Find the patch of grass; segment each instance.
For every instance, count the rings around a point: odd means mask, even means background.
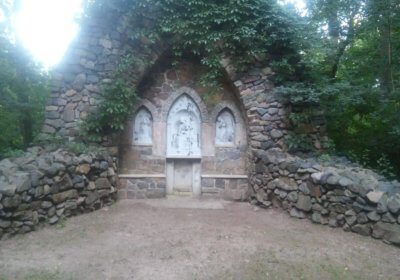
[[[66,227],[66,223],[67,219],[64,217],[60,219],[59,220],[57,224],[56,223],[56,228],[59,229],[65,228]]]
[[[322,258],[315,261],[304,262],[304,260],[300,259],[295,262],[288,260],[284,257],[279,257],[276,251],[272,249],[260,250],[252,255],[248,256],[245,260],[241,260],[239,264],[234,266],[234,269],[226,270],[214,279],[229,280],[279,280],[283,279],[298,280],[324,279],[329,280],[358,280],[365,279],[366,275],[361,271],[355,271],[351,270],[346,266],[328,258]]]

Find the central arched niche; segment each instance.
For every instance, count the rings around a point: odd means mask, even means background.
[[[120,178],[129,198],[153,198],[168,195],[186,195],[208,197],[216,197],[239,200],[245,199],[248,192],[248,175],[247,138],[254,135],[247,133],[247,124],[244,111],[230,81],[222,81],[221,87],[210,96],[210,89],[198,83],[201,74],[208,70],[195,62],[183,61],[179,65],[173,66],[169,63],[160,63],[145,76],[138,89],[141,100],[132,111],[132,117],[127,124],[120,145],[120,171]]]
[[[177,99],[172,106],[168,114],[167,125],[167,157],[201,157],[201,115],[198,107],[192,99],[187,94],[183,94],[177,98]]]

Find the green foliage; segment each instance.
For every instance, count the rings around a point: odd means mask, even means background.
[[[64,137],[57,135],[41,135],[41,137],[35,140],[34,144],[43,147],[48,151],[55,151],[61,148],[72,153],[76,155],[87,154],[101,154],[105,152],[105,148],[92,142],[72,141]]]
[[[44,109],[48,92],[46,74],[40,71],[40,67],[34,63],[31,57],[27,55],[25,50],[9,41],[3,37],[0,37],[0,136],[0,155],[5,155],[9,154],[11,150],[20,149],[24,149],[34,138],[40,130],[42,126],[44,117]]]
[[[314,150],[311,139],[311,138],[307,136],[309,135],[292,133],[286,137],[285,142],[287,144],[289,152],[301,152],[308,153],[314,151]]]
[[[105,86],[100,97],[100,104],[96,114],[90,114],[87,120],[83,125],[83,131],[86,137],[93,141],[98,142],[101,140],[101,136],[114,131],[122,131],[129,116],[132,112],[133,107],[138,99],[136,88],[136,84],[134,79],[130,80],[125,77],[129,75],[131,69],[136,65],[138,67],[144,64],[144,62],[135,58],[131,55],[127,55],[121,62],[114,74],[111,83]]]
[[[218,80],[222,77],[221,60],[226,57],[231,58],[238,70],[245,70],[250,65],[256,62],[265,64],[270,63],[274,71],[280,74],[277,83],[286,80],[297,80],[302,76],[303,68],[301,62],[300,50],[305,41],[299,35],[304,27],[299,17],[292,13],[287,13],[273,0],[189,0],[185,1],[177,0],[127,0],[105,1],[92,1],[87,14],[108,17],[113,14],[126,14],[128,39],[133,41],[129,59],[122,62],[122,67],[116,71],[111,83],[106,87],[103,93],[102,100],[98,113],[91,115],[85,125],[85,130],[94,135],[102,135],[110,132],[122,130],[137,99],[136,89],[138,80],[137,73],[127,74],[132,72],[135,67],[141,69],[152,64],[152,50],[159,49],[169,50],[171,54],[177,58],[188,55],[196,58],[209,69],[203,76],[203,84],[213,87],[218,87]],[[146,63],[138,63],[137,57],[143,57],[141,61]],[[215,99],[208,96],[208,100],[211,102]]]

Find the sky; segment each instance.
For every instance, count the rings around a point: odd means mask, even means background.
[[[17,14],[15,20],[15,24],[18,38],[22,41],[23,45],[31,52],[35,59],[44,64],[45,67],[50,67],[56,65],[62,58],[69,45],[80,29],[76,22],[76,17],[81,11],[82,0],[22,0],[21,10]],[[304,11],[305,7],[304,0],[277,0],[282,3],[293,3],[300,11]]]
[[[37,60],[43,63],[46,67],[50,67],[58,63],[67,49],[71,41],[76,35],[79,29],[75,19],[81,10],[82,0],[23,0],[20,9],[15,18],[15,25],[18,37],[22,42],[24,46],[28,49]]]

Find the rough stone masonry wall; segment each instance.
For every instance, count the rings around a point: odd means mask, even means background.
[[[80,121],[85,118],[89,113],[95,111],[98,101],[102,86],[110,82],[109,78],[114,70],[124,47],[123,32],[118,22],[110,20],[93,19],[92,21],[85,24],[79,34],[78,38],[73,42],[60,65],[52,72],[52,87],[51,94],[46,109],[46,119],[42,132],[49,135],[74,136],[78,133]]]
[[[366,236],[382,239],[387,242],[400,245],[400,183],[396,181],[388,182],[373,172],[356,166],[330,163],[321,164],[312,159],[306,160],[291,156],[279,149],[272,149],[268,150],[254,150],[257,158],[256,173],[253,183],[255,194],[255,201],[267,207],[274,205],[283,208],[293,217],[302,219],[306,218],[310,219],[315,223],[342,228],[346,231],[351,231]]]
[[[303,219],[308,218],[315,223],[337,227],[363,235],[381,239],[389,243],[400,245],[400,183],[396,181],[390,182],[371,171],[348,163],[342,164],[331,162],[319,163],[314,159],[304,159],[288,154],[284,139],[290,130],[287,120],[287,110],[272,91],[273,85],[267,80],[271,74],[269,68],[256,69],[245,75],[237,75],[228,62],[225,66],[228,74],[237,88],[248,119],[248,127],[250,143],[249,156],[253,165],[250,171],[250,190],[252,194],[252,203],[268,207],[274,206],[285,209],[292,217]],[[316,127],[310,136],[318,142],[323,133],[323,127]]]
[[[116,168],[116,159],[106,155],[82,155],[78,156],[62,150],[58,150],[54,152],[47,152],[38,147],[29,149],[23,157],[12,159],[7,159],[0,161],[0,239],[19,233],[29,232],[45,224],[55,224],[61,219],[69,216],[92,211],[114,202],[116,198],[116,187],[117,183]]]
[[[245,113],[249,144],[248,156],[251,163],[248,172],[249,176],[250,190],[258,203],[268,206],[272,203],[285,209],[293,216],[301,218],[309,218],[316,222],[336,226],[362,234],[374,236],[396,244],[400,244],[399,207],[398,183],[390,183],[379,180],[368,171],[346,166],[328,166],[316,165],[289,155],[284,140],[290,131],[287,119],[288,110],[272,92],[273,86],[268,78],[273,74],[271,69],[259,66],[255,62],[255,68],[247,73],[238,74],[228,59],[224,59],[222,64],[233,84]],[[118,23],[112,23],[96,19],[84,27],[76,43],[65,58],[65,64],[54,75],[52,95],[46,110],[46,124],[43,133],[74,136],[80,121],[91,111],[95,110],[102,84],[110,83],[110,76],[125,48],[124,31]],[[323,125],[317,125],[307,132],[314,142],[314,146],[318,148]],[[7,224],[7,230],[10,231],[10,216],[6,219],[0,217],[3,227]],[[5,208],[3,201],[13,201],[12,197],[2,194],[2,214]],[[270,160],[269,153],[279,153],[279,160]],[[143,74],[146,69],[134,69]],[[302,164],[296,166],[297,161]]]

